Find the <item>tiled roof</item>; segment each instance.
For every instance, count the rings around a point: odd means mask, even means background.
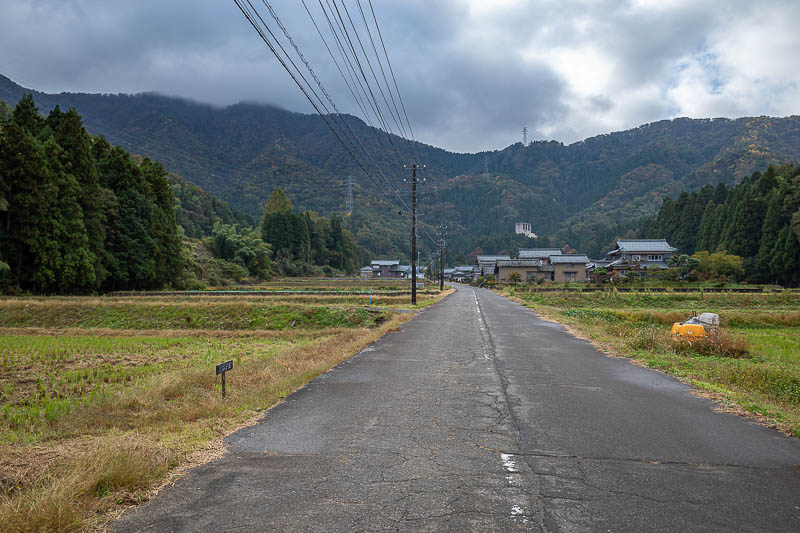
[[[412,268],[411,265],[398,265],[395,271],[403,272],[407,272],[408,273],[412,272]],[[417,266],[417,272],[421,272],[425,269],[421,266]]]
[[[677,250],[670,246],[665,239],[618,239],[617,244],[618,250],[625,252],[672,252]]]
[[[557,255],[555,256],[551,256],[550,259],[551,263],[556,264],[583,264],[591,262],[590,261],[587,255]]]
[[[399,260],[374,260],[370,263],[374,266],[388,266],[399,265]]]
[[[478,262],[493,262],[497,260],[509,260],[511,256],[505,255],[480,255],[476,257]]]
[[[560,249],[556,248],[533,248],[525,249],[521,248],[519,251],[519,259],[546,258],[552,255],[561,255],[562,253]]]
[[[537,267],[541,266],[542,262],[540,259],[515,259],[510,260],[497,260],[497,267]]]

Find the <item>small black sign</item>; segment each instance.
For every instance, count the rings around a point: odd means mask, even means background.
[[[233,366],[233,362],[234,361],[230,360],[223,363],[216,365],[216,374],[219,374],[232,370]]]

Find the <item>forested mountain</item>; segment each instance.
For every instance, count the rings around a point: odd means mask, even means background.
[[[198,186],[185,180],[179,175],[170,172],[168,179],[171,185],[175,203],[175,214],[178,225],[182,227],[187,237],[198,238],[211,235],[217,218],[222,224],[255,227],[257,221],[252,217],[230,207],[227,203],[208,193]]]
[[[420,188],[421,246],[424,254],[433,247],[433,224],[447,223],[450,257],[481,247],[487,254],[518,245],[512,234],[514,221],[529,221],[541,238],[535,245],[568,245],[591,256],[599,256],[616,236],[635,231],[640,220],[657,212],[664,198],[718,183],[734,184],[769,164],[793,163],[800,160],[800,117],[685,120],[666,120],[564,146],[558,142],[517,143],[499,151],[462,155],[419,143],[416,148],[427,165],[425,185]],[[398,215],[400,201],[388,190],[392,203],[360,171],[319,116],[294,113],[261,104],[237,104],[224,109],[155,94],[127,95],[57,94],[33,93],[41,108],[76,106],[91,133],[100,133],[132,152],[150,157],[254,218],[261,215],[264,203],[275,186],[282,188],[300,211],[311,210],[325,215],[344,214],[346,177],[356,177],[354,213],[343,220],[369,255],[408,256],[410,227],[407,215]],[[411,203],[401,164],[411,162],[407,144],[395,137],[392,141],[400,151],[400,159],[389,149],[387,137],[354,117],[345,117],[406,204]],[[26,90],[0,75],[0,97],[13,105]]]
[[[708,185],[693,193],[683,192],[675,199],[666,198],[656,217],[643,221],[638,233],[643,238],[665,238],[683,254],[691,255],[698,251],[723,251],[743,258],[744,271],[748,281],[760,283],[776,283],[788,286],[800,286],[800,166],[787,166],[777,169],[770,167],[763,173],[757,172],[746,178],[738,186],[730,187],[721,182],[716,188]]]

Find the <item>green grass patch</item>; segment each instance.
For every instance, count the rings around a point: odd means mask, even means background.
[[[573,327],[612,352],[640,360],[647,366],[676,376],[702,389],[719,394],[748,411],[769,417],[794,434],[800,436],[800,298],[793,294],[770,293],[754,294],[613,293],[522,293],[517,289],[516,296],[522,298],[526,305]],[[689,317],[693,311],[719,313],[721,321],[720,335],[710,340],[689,342],[673,338],[670,334],[671,324]]]
[[[289,328],[312,329],[321,329],[333,327],[372,327],[386,318],[382,313],[368,310],[361,307],[285,304],[247,300],[238,302],[227,299],[223,301],[199,301],[188,299],[179,302],[171,301],[157,301],[141,298],[140,301],[104,299],[70,299],[65,301],[33,300],[16,300],[12,299],[0,301],[0,324],[6,327],[79,328],[88,329],[97,328],[153,330],[167,329],[242,330],[277,330]]]

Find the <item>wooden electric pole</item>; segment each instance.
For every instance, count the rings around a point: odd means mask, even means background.
[[[416,305],[417,287],[417,251],[416,228],[417,223],[416,210],[417,195],[416,192],[417,179],[416,175],[417,167],[415,163],[412,167],[412,239],[411,262],[412,278],[411,301],[412,305]]]
[[[440,291],[444,290],[443,289],[444,273],[444,247],[445,243],[444,239],[445,233],[444,233],[446,226],[440,226],[439,230],[439,273]]]

